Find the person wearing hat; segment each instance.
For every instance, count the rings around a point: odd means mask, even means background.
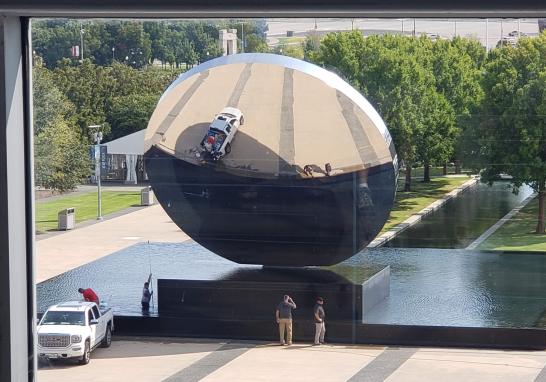
[[[326,329],[325,328],[325,312],[323,306],[324,301],[322,297],[317,297],[316,304],[314,308],[315,330],[315,334],[314,345],[319,345],[324,343],[324,338]]]

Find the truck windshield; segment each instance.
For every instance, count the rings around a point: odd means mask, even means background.
[[[41,321],[41,325],[78,325],[85,326],[85,318],[83,312],[68,311],[48,311]]]

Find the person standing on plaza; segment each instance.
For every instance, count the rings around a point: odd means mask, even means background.
[[[314,345],[319,345],[324,343],[324,338],[326,329],[325,328],[325,312],[323,306],[324,301],[322,297],[317,297],[316,304],[314,308],[315,330],[315,334]]]
[[[279,326],[280,340],[280,344],[283,345],[287,344],[290,345],[292,344],[292,309],[296,309],[296,305],[290,296],[285,295],[282,301],[278,305],[276,311],[276,320]],[[285,340],[285,331],[286,333],[286,343]]]

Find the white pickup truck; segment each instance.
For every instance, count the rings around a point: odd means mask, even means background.
[[[238,109],[231,107],[225,107],[220,113],[216,115],[200,145],[202,149],[202,153],[207,153],[215,162],[231,152],[231,145],[238,130],[244,123],[244,117],[242,112]]]
[[[50,359],[61,359],[78,358],[80,365],[89,363],[91,351],[99,346],[109,347],[114,326],[113,314],[110,308],[100,311],[99,307],[93,302],[71,301],[52,306],[44,314],[37,327],[38,339],[38,356]]]

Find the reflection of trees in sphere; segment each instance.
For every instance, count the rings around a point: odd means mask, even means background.
[[[219,255],[240,263],[281,266],[330,265],[350,257],[369,243],[382,228],[392,207],[396,185],[396,156],[390,136],[380,117],[364,98],[337,76],[306,62],[269,54],[240,54],[211,60],[181,75],[162,97],[150,121],[146,134],[145,157],[147,171],[158,199],[173,221],[197,242]],[[226,107],[235,107],[243,113],[244,120],[225,155],[217,161],[208,160],[201,145],[215,116]]]

